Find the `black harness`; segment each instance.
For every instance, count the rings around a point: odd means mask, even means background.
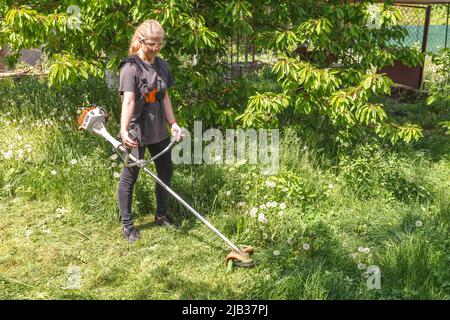
[[[155,86],[156,88],[156,92],[155,96],[156,100],[162,103],[165,93],[161,88],[162,77],[161,76],[161,71],[159,67],[160,61],[156,56],[155,59],[155,69],[157,76],[156,86],[155,85],[149,86],[147,79],[144,75],[143,68],[143,62],[140,57],[134,54],[121,61],[119,66],[119,70],[127,63],[131,63],[136,66],[138,75],[143,85],[143,92],[141,92],[141,96],[137,102],[138,102],[144,97],[145,97],[155,90]]]
[[[141,90],[141,94],[140,98],[136,102],[136,104],[140,102],[144,97],[144,108],[149,107],[151,103],[158,102],[162,110],[163,117],[165,120],[165,110],[163,100],[166,92],[162,90],[161,85],[162,79],[159,59],[155,56],[155,64],[154,64],[157,77],[156,84],[148,85],[147,79],[144,75],[143,66],[143,60],[135,54],[121,61],[119,66],[119,70],[127,63],[131,63],[136,66],[137,73],[143,85],[143,90]],[[132,117],[131,122],[131,127],[140,142],[142,135],[140,127],[136,127],[136,123],[139,123],[142,119],[141,117],[144,112],[142,112],[138,115]],[[154,95],[154,101],[148,102],[148,97],[152,96],[153,93]]]

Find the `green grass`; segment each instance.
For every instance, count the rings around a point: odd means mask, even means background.
[[[428,109],[424,106],[403,104],[387,101],[389,115],[400,121],[420,122],[425,128],[424,138],[413,146],[358,145],[350,153],[334,159],[319,150],[327,147],[312,144],[291,130],[283,132],[280,174],[271,177],[261,176],[258,167],[248,165],[224,166],[176,166],[172,187],[188,202],[238,245],[252,245],[256,249],[254,257],[257,264],[254,269],[228,269],[223,262],[229,248],[205,226],[172,199],[170,206],[171,213],[180,226],[177,230],[152,226],[154,207],[154,185],[150,177],[140,174],[133,205],[135,224],[141,229],[142,239],[131,246],[121,238],[116,195],[118,179],[113,175],[120,170],[119,160],[111,160],[112,151],[109,145],[96,136],[76,131],[74,120],[79,106],[87,99],[108,106],[119,103],[113,93],[98,94],[107,90],[101,83],[88,82],[70,90],[46,90],[44,84],[31,79],[15,83],[2,81],[0,87],[0,299],[450,299],[449,251],[450,199],[450,140],[436,124],[448,115],[444,109]],[[368,290],[364,273],[371,264],[381,269],[381,289]],[[67,289],[68,270],[73,267],[81,269],[81,289]],[[267,223],[262,223],[248,213],[255,207],[266,215]],[[109,125],[110,132],[117,133],[117,109]],[[258,208],[269,202],[277,202],[277,208]]]

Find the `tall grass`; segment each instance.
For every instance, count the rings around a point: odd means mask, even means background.
[[[75,121],[79,107],[95,101],[111,110],[110,132],[117,133],[118,98],[102,82],[91,80],[76,87],[49,90],[43,81],[28,79],[17,82],[0,81],[0,198],[0,298],[68,298],[227,299],[448,299],[450,295],[449,253],[450,193],[450,161],[448,156],[425,150],[420,146],[395,148],[372,144],[361,144],[348,153],[332,159],[323,150],[327,147],[315,145],[294,131],[287,129],[283,132],[279,175],[262,176],[258,167],[253,165],[180,165],[175,168],[173,188],[236,244],[250,244],[255,247],[256,268],[249,270],[227,270],[223,261],[227,248],[211,231],[201,224],[176,201],[171,200],[170,210],[180,229],[160,229],[151,224],[155,208],[153,180],[142,174],[137,183],[133,208],[134,216],[143,238],[131,247],[121,238],[117,198],[117,177],[121,167],[119,159],[113,159],[111,147],[98,137],[77,131]],[[82,270],[83,286],[78,290],[64,290],[67,268],[77,264]],[[381,289],[368,289],[365,272],[369,265],[378,265],[381,271]]]

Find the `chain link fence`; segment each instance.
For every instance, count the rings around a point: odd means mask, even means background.
[[[427,25],[427,10],[428,6],[408,5],[399,5],[399,9],[402,14],[402,21],[401,25],[408,30],[408,36],[400,43],[409,47],[416,46],[430,52],[436,52],[443,48],[448,48],[450,44],[449,37],[450,37],[449,24],[450,4],[446,4],[444,5],[435,5],[429,6],[430,14],[428,25],[428,33],[426,43],[423,43],[424,35]]]

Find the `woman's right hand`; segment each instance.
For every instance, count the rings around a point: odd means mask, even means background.
[[[120,137],[121,135],[122,142],[126,147],[133,148],[138,147],[138,143],[130,138],[130,137],[127,130],[121,130],[120,133]]]

